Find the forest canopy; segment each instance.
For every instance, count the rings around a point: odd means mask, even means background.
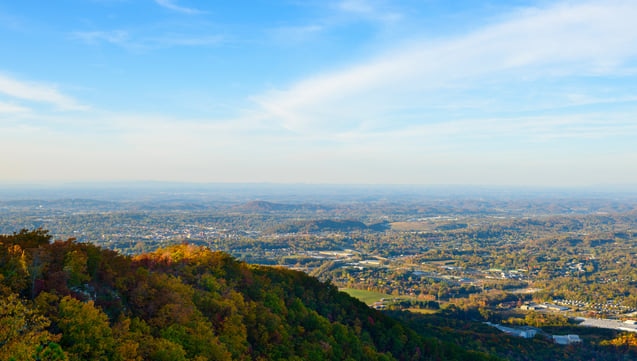
[[[0,236],[0,360],[329,360],[469,360],[492,359],[487,355],[462,349],[455,345],[420,335],[402,323],[375,310],[341,292],[335,287],[297,271],[245,264],[226,254],[203,247],[183,244],[132,257],[73,240],[53,241],[47,230],[35,229]]]

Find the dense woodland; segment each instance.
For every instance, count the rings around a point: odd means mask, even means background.
[[[494,359],[485,354],[466,350],[456,345],[419,334],[399,321],[372,309],[327,284],[300,272],[283,269],[249,265],[235,260],[227,254],[192,245],[180,245],[132,257],[71,240],[51,242],[50,234],[42,230],[24,231],[0,237],[0,360],[315,360],[467,360]]]

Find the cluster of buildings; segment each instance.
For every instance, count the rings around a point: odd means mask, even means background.
[[[575,334],[559,335],[549,335],[540,330],[539,329],[527,326],[519,327],[514,328],[488,322],[486,324],[499,330],[511,336],[525,338],[529,339],[535,337],[539,333],[550,338],[555,343],[561,345],[565,345],[578,344],[582,342],[582,340],[579,336]]]
[[[538,310],[544,310],[557,311],[561,312],[570,310],[570,308],[569,307],[557,305],[549,303],[542,303],[538,304],[536,303],[531,302],[523,304],[520,308],[520,309],[525,310],[529,310],[533,311]]]
[[[628,320],[622,321],[623,320],[604,319],[590,318],[578,317],[574,320],[578,321],[580,326],[594,327],[601,328],[612,329],[620,331],[633,332],[637,332],[637,321],[632,320]]]
[[[579,300],[561,299],[557,299],[553,302],[564,305],[570,306],[574,308],[589,310],[601,313],[612,314],[618,315],[619,314],[625,314],[637,311],[633,308],[628,306],[623,305],[622,303],[609,300],[604,303],[600,303],[588,302]]]
[[[536,336],[539,330],[535,328],[527,326],[516,328],[509,327],[498,324],[494,324],[490,322],[486,322],[487,325],[494,327],[499,330],[509,335],[524,338],[532,338]]]
[[[592,318],[578,317],[573,320],[578,322],[579,326],[611,329],[619,331],[633,332],[637,333],[637,321],[633,320],[624,320],[610,319]],[[525,327],[513,328],[487,322],[487,324],[503,332],[513,336],[525,338],[533,338],[537,333],[542,332],[541,330],[526,326]],[[564,311],[570,311],[569,307],[547,303],[536,303],[530,302],[522,305],[519,309],[526,310],[539,310]],[[554,343],[562,345],[568,345],[581,343],[582,341],[579,335],[572,334],[562,335],[545,335],[545,336],[550,337]],[[576,306],[580,304],[577,302],[571,302]],[[562,300],[559,303],[569,303]]]
[[[577,344],[582,342],[581,338],[577,335],[573,334],[570,334],[566,335],[552,335],[553,342],[557,344],[564,345]]]

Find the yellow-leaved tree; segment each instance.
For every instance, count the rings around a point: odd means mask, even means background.
[[[60,336],[52,334],[45,329],[50,325],[50,320],[35,310],[29,307],[15,294],[10,294],[9,296],[0,300],[0,360],[65,360],[66,356],[55,342],[60,340]]]

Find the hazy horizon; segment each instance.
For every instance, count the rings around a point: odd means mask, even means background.
[[[555,187],[539,186],[456,185],[380,184],[256,183],[209,183],[142,181],[127,181],[125,182],[74,182],[13,184],[0,182],[0,201],[27,199],[35,200],[86,199],[117,200],[148,197],[160,199],[166,198],[202,200],[240,199],[244,201],[263,200],[276,202],[295,201],[308,201],[317,202],[337,199],[346,202],[364,199],[375,200],[399,201],[412,198],[413,201],[454,198],[462,199],[497,198],[543,199],[558,198],[577,198],[634,199],[637,195],[637,187],[628,185],[620,186]]]
[[[159,181],[210,184],[271,184],[429,185],[573,188],[635,188],[637,181],[637,50],[637,2],[625,0],[556,1],[520,0],[506,2],[342,0],[322,2],[214,3],[196,0],[34,2],[29,0],[0,4],[0,32],[5,56],[0,57],[0,185]]]

